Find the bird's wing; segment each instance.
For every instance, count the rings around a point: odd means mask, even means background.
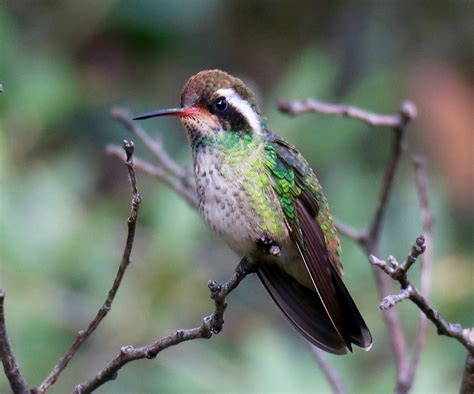
[[[296,329],[310,342],[316,346],[328,352],[335,354],[343,354],[347,353],[346,345],[338,333],[334,330],[333,325],[320,299],[315,292],[302,285],[286,272],[279,266],[275,264],[269,264],[261,263],[257,271],[257,274],[270,295]]]
[[[272,184],[284,213],[289,231],[298,248],[303,262],[314,286],[313,298],[301,300],[302,294],[298,294],[288,285],[278,278],[272,278],[268,268],[260,275],[267,289],[280,307],[298,329],[308,337],[308,330],[313,330],[314,344],[321,347],[320,332],[307,324],[315,318],[315,313],[320,315],[325,313],[327,318],[319,321],[325,330],[332,331],[332,335],[339,337],[339,343],[351,349],[351,342],[366,349],[370,347],[372,340],[369,330],[342,281],[339,257],[339,244],[336,231],[329,213],[327,204],[318,181],[306,161],[293,146],[276,137],[267,149],[267,165],[272,175]],[[295,302],[300,304],[301,309],[295,308]],[[339,353],[341,349],[333,348],[334,352]]]

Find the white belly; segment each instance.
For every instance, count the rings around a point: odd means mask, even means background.
[[[239,182],[224,177],[216,165],[217,159],[212,156],[202,155],[196,159],[195,168],[198,198],[199,196],[199,210],[204,219],[213,230],[236,252],[241,256],[248,255],[252,250],[256,248],[256,242],[261,236],[258,224],[258,218],[252,217],[246,195],[243,191]]]

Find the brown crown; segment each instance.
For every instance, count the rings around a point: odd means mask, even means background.
[[[190,107],[208,104],[212,96],[217,90],[225,88],[231,88],[242,97],[242,99],[246,100],[258,111],[254,94],[241,80],[221,70],[216,69],[202,71],[189,78],[184,87],[181,94],[181,107]]]

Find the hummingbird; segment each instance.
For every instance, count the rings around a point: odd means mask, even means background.
[[[333,354],[344,354],[352,350],[352,344],[369,350],[372,344],[371,334],[342,280],[343,270],[340,259],[340,241],[320,183],[307,161],[297,149],[272,131],[257,104],[254,93],[239,79],[218,69],[201,71],[189,79],[182,90],[180,107],[149,112],[133,118],[137,120],[165,116],[179,117],[185,129],[192,153],[200,213],[207,224],[238,254],[254,266],[257,274],[270,296],[297,331],[313,345]]]

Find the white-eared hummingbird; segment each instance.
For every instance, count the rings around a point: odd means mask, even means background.
[[[206,222],[233,250],[253,264],[260,279],[270,295],[288,319],[305,338],[314,345],[331,353],[344,354],[354,344],[368,350],[372,343],[371,334],[342,280],[342,266],[340,260],[340,241],[321,186],[314,172],[297,149],[270,130],[251,90],[239,79],[219,70],[200,71],[188,80],[182,91],[180,108],[161,110],[144,114],[134,119],[141,119],[171,115],[178,116],[185,127],[192,151],[200,212]]]

